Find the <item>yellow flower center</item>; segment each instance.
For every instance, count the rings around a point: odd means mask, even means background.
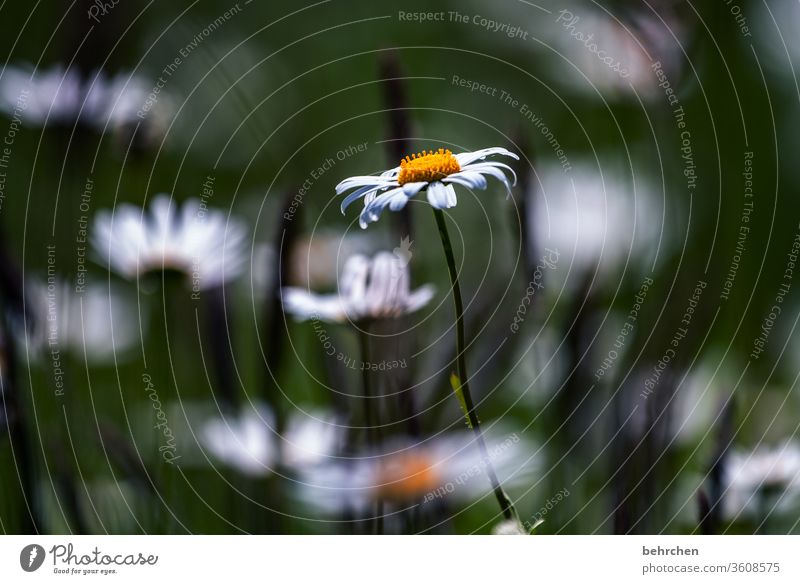
[[[432,151],[427,152],[423,151],[406,157],[400,161],[400,169],[397,182],[401,185],[414,182],[430,182],[439,180],[451,174],[458,172],[462,169],[457,160],[450,150],[440,149],[436,152]]]

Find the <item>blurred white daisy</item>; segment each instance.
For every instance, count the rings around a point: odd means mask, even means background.
[[[123,359],[137,343],[147,327],[147,323],[141,323],[134,317],[137,313],[134,302],[116,287],[86,285],[77,291],[75,287],[62,280],[53,280],[49,282],[34,282],[30,287],[32,291],[26,310],[30,311],[28,321],[35,326],[27,338],[28,346],[35,352],[56,350],[73,352],[94,364]]]
[[[101,72],[88,82],[91,84],[87,87],[83,115],[88,116],[88,120],[102,130],[106,125],[117,126],[135,123],[144,118],[137,115],[145,105],[152,87],[148,86],[141,77],[126,73],[119,73],[109,80]],[[169,98],[159,93],[158,110],[164,110],[170,102]],[[148,119],[151,111],[147,110],[148,116],[143,119]]]
[[[193,289],[207,289],[221,285],[239,275],[245,267],[246,230],[239,221],[231,218],[222,211],[205,209],[196,199],[186,201],[181,208],[167,194],[155,196],[147,213],[135,206],[127,204],[120,205],[115,212],[100,211],[95,220],[92,242],[98,261],[127,278],[134,279],[148,272],[167,270],[175,270],[189,278]]]
[[[337,279],[337,267],[339,258],[360,254],[367,254],[379,247],[384,247],[375,239],[376,232],[349,232],[345,234],[337,230],[316,231],[312,236],[298,238],[290,252],[288,276],[288,281],[283,284],[312,289],[317,288],[327,288],[335,286]]]
[[[341,206],[342,212],[354,201],[364,197],[365,206],[359,217],[360,227],[365,228],[370,223],[378,220],[382,212],[387,206],[393,211],[401,210],[411,197],[426,189],[429,203],[436,209],[456,207],[457,199],[453,185],[457,184],[472,189],[484,190],[487,186],[486,175],[495,177],[505,185],[509,195],[511,186],[505,172],[509,172],[516,179],[513,170],[505,164],[493,161],[485,161],[486,157],[497,154],[519,159],[516,155],[500,146],[452,155],[452,151],[442,149],[411,155],[402,160],[399,166],[384,172],[378,176],[356,176],[346,179],[337,185],[335,193],[340,194],[356,189],[344,199]]]
[[[311,468],[305,474],[300,494],[302,498],[328,512],[335,513],[343,509],[366,510],[375,499],[401,502],[414,501],[424,505],[440,499],[469,500],[489,493],[485,476],[485,462],[481,456],[473,434],[464,431],[432,438],[422,443],[398,442],[378,455],[366,455],[361,458],[337,461]],[[528,443],[514,434],[502,439],[487,439],[489,457],[503,485],[509,487],[529,479],[534,468],[530,455],[536,450]]]
[[[203,446],[218,460],[244,474],[257,477],[270,475],[280,460],[275,438],[275,420],[272,411],[264,405],[242,411],[238,416],[225,416],[215,417],[205,422],[200,432],[200,438]]]
[[[662,224],[660,208],[654,208],[653,191],[649,181],[638,177],[634,190],[632,182],[606,166],[601,170],[579,162],[567,176],[560,166],[545,166],[538,175],[539,181],[534,181],[535,189],[534,204],[529,206],[528,220],[532,225],[530,231],[535,240],[532,247],[538,252],[545,248],[558,251],[557,272],[564,273],[573,268],[580,276],[587,270],[598,268],[603,272],[616,269],[625,263],[629,255],[634,265],[652,259],[658,243]]]
[[[59,64],[47,70],[39,70],[35,72],[31,69],[8,66],[0,79],[0,108],[12,116],[15,110],[19,111],[19,104],[24,103],[23,119],[27,123],[40,124],[49,119],[54,122],[65,122],[71,120],[76,116],[84,97],[81,78],[75,69],[64,70]]]
[[[266,404],[257,404],[254,408],[245,410],[235,416],[208,415],[201,425],[200,442],[216,459],[250,476],[267,476],[278,465],[300,471],[327,462],[341,450],[346,433],[346,427],[339,424],[334,416],[323,410],[297,410],[288,417],[285,430],[279,436],[275,428],[275,414]]]
[[[515,519],[502,521],[492,529],[492,535],[528,535],[528,533],[520,522]]]
[[[753,44],[761,58],[763,66],[793,82],[800,59],[800,40],[795,33],[797,27],[800,23],[800,5],[796,2],[774,2],[765,4],[758,10],[754,10],[747,16],[752,18],[752,34],[740,36],[740,41],[746,45]],[[732,13],[731,19],[735,18]]]
[[[724,510],[726,516],[735,518],[740,514],[755,515],[771,511],[774,504],[776,510],[784,509],[794,503],[800,491],[800,443],[787,441],[773,447],[762,445],[749,452],[735,451],[730,454],[724,473]]]
[[[290,415],[281,438],[281,460],[285,466],[295,468],[305,468],[326,462],[341,450],[346,434],[346,428],[337,422],[336,418],[323,411],[312,411],[308,412],[300,410]]]
[[[652,68],[657,62],[673,88],[677,86],[685,57],[682,50],[690,44],[690,29],[665,5],[657,13],[627,6],[616,15],[598,9],[589,2],[553,12],[554,22],[540,22],[542,38],[560,54],[565,63],[559,69],[558,81],[564,83],[590,97],[618,97],[635,98],[635,93],[645,99],[664,99],[664,93],[658,85],[660,81]]]
[[[371,258],[358,254],[350,257],[345,263],[339,282],[338,294],[318,295],[299,288],[287,287],[282,290],[284,310],[302,320],[315,318],[334,323],[394,317],[413,312],[425,306],[434,297],[434,288],[428,284],[411,292],[409,269],[403,258],[389,252],[382,252]]]
[[[10,114],[21,111],[25,123],[40,125],[46,122],[73,123],[80,121],[101,130],[109,127],[113,129],[130,124],[145,122],[145,131],[152,135],[156,129],[163,129],[165,120],[172,115],[174,108],[173,99],[165,92],[159,92],[158,101],[151,103],[152,85],[138,74],[122,72],[109,79],[101,70],[83,78],[76,68],[65,69],[59,64],[46,69],[10,65],[0,77],[0,108]]]

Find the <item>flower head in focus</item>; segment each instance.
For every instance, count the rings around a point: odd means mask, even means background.
[[[339,289],[338,294],[318,295],[299,288],[287,287],[282,290],[284,309],[300,319],[318,318],[329,322],[340,323],[350,320],[357,321],[368,319],[389,318],[411,313],[423,307],[433,298],[434,288],[428,284],[411,292],[409,270],[402,259],[391,253],[382,252],[371,258],[359,254],[352,256],[346,261],[338,283]]]
[[[242,272],[245,262],[244,250],[246,231],[243,225],[221,211],[205,209],[195,200],[186,201],[181,208],[166,195],[159,195],[152,201],[148,213],[132,205],[121,205],[114,213],[103,211],[96,217],[92,243],[99,260],[126,278],[134,279],[148,272],[174,270],[192,279],[193,288],[206,289],[222,285]]]
[[[518,159],[516,155],[502,147],[494,147],[454,155],[450,150],[441,149],[407,156],[401,161],[399,166],[384,172],[378,176],[356,176],[346,179],[336,186],[337,195],[353,190],[344,200],[341,206],[342,212],[354,201],[364,197],[365,206],[359,217],[359,224],[363,228],[379,219],[381,213],[388,206],[393,212],[402,209],[410,198],[423,190],[427,190],[428,201],[435,209],[444,209],[456,206],[457,199],[453,185],[457,184],[472,189],[484,190],[487,186],[486,175],[492,176],[503,182],[510,197],[511,184],[504,171],[509,172],[516,182],[516,176],[508,165],[494,161],[485,161],[486,157],[497,154]]]

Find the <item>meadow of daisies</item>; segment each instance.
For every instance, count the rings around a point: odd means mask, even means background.
[[[794,160],[798,99],[793,65],[800,47],[790,34],[800,8],[740,0],[737,15],[724,3],[700,7],[667,0],[634,7],[624,3],[438,2],[415,6],[334,1],[141,6],[122,2],[0,6],[4,63],[0,78],[0,524],[2,533],[93,534],[459,534],[794,533],[800,531],[800,464],[797,303],[800,214],[793,196],[800,178]]]

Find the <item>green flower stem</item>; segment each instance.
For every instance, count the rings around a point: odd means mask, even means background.
[[[500,506],[505,519],[517,519],[517,513],[511,501],[500,484],[490,459],[473,401],[470,393],[465,360],[465,339],[463,317],[463,304],[453,250],[446,224],[443,210],[433,208],[451,280],[456,322],[456,360],[457,372],[462,389],[466,414],[473,431],[496,498]]]

